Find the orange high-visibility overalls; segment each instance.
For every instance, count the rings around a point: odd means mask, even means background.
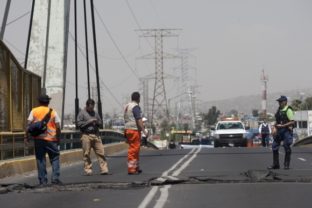
[[[139,171],[139,156],[141,137],[141,133],[137,126],[136,121],[133,114],[133,108],[139,105],[135,102],[130,102],[126,107],[124,112],[125,126],[125,135],[127,139],[128,145],[129,143],[128,154],[128,173],[132,174],[133,173],[138,173]]]

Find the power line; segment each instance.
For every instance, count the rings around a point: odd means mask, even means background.
[[[30,13],[30,11],[27,12],[16,18],[7,23],[6,26],[7,26],[19,20]]]
[[[133,73],[138,80],[139,80],[139,77],[137,73],[132,67],[129,63],[119,47],[113,37],[111,33],[110,32],[110,31],[104,22],[101,16],[96,8],[94,8],[101,22],[110,38],[112,42],[121,56],[124,61],[128,67]]]
[[[114,95],[109,88],[104,82],[101,78],[100,80],[101,82],[105,88],[113,98],[118,105],[120,105],[121,108],[122,106],[122,105]],[[81,54],[85,57],[86,57],[86,56],[81,48],[79,43],[78,42],[77,47],[78,49]],[[91,67],[93,71],[95,71],[95,67],[90,63],[90,67]],[[69,33],[70,35],[73,40],[74,40],[73,37],[72,33],[70,31]]]
[[[135,22],[139,29],[140,30],[142,30],[142,28],[132,8],[128,0],[125,0],[127,6],[130,11],[131,14]],[[149,40],[146,38],[143,39],[147,42],[151,49],[153,49],[153,47]]]

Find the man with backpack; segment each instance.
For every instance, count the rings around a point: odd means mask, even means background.
[[[291,107],[287,105],[287,98],[286,96],[282,96],[276,100],[279,102],[279,107],[275,115],[276,121],[275,127],[276,131],[275,135],[274,136],[274,140],[272,145],[273,155],[273,165],[268,168],[271,169],[278,169],[280,168],[279,161],[279,147],[282,141],[283,141],[283,146],[285,150],[284,167],[284,169],[289,169],[290,162],[291,156],[291,149],[290,145],[292,144],[293,140],[294,117],[294,113]]]
[[[27,120],[26,135],[26,143],[28,143],[30,138],[34,138],[35,155],[37,163],[38,174],[39,184],[43,186],[47,185],[48,179],[47,180],[46,159],[46,154],[48,154],[52,168],[51,183],[59,185],[63,183],[59,180],[60,174],[60,164],[59,159],[60,155],[59,146],[59,141],[61,132],[60,125],[60,119],[56,111],[48,107],[51,98],[47,95],[44,94],[39,96],[38,100],[39,102],[39,106],[32,109],[29,115]],[[33,131],[34,126],[37,126],[37,124],[40,124],[40,128],[35,131]],[[43,130],[39,131],[41,127]]]
[[[271,129],[270,124],[267,123],[265,118],[264,121],[260,124],[259,128],[259,132],[261,135],[261,142],[263,147],[268,147],[269,145],[269,141],[271,133]]]

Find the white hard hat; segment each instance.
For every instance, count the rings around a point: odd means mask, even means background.
[[[143,117],[142,120],[143,122],[147,121],[147,118]]]

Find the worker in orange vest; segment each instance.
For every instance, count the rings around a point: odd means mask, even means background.
[[[145,135],[148,135],[148,131],[144,128],[142,118],[142,114],[141,109],[139,105],[140,101],[140,96],[139,92],[133,92],[131,96],[131,102],[127,104],[124,110],[125,130],[125,136],[127,139],[127,143],[129,144],[128,153],[128,174],[131,175],[136,175],[141,173],[142,171],[139,167],[139,156],[141,137],[141,131],[143,131]]]
[[[60,164],[59,159],[60,155],[59,146],[59,141],[61,132],[60,125],[60,119],[56,111],[48,107],[51,98],[47,95],[44,94],[39,96],[38,100],[40,105],[37,107],[33,108],[29,115],[27,120],[26,135],[25,142],[28,144],[30,137],[34,138],[35,155],[37,163],[38,174],[39,184],[43,186],[47,185],[48,179],[47,180],[46,159],[46,154],[48,154],[52,168],[52,172],[51,183],[59,185],[63,183],[59,180],[60,174]],[[43,120],[48,113],[50,113],[50,118],[47,123],[47,129],[42,133],[37,136],[32,136],[28,133],[28,129],[31,124],[35,122]]]

